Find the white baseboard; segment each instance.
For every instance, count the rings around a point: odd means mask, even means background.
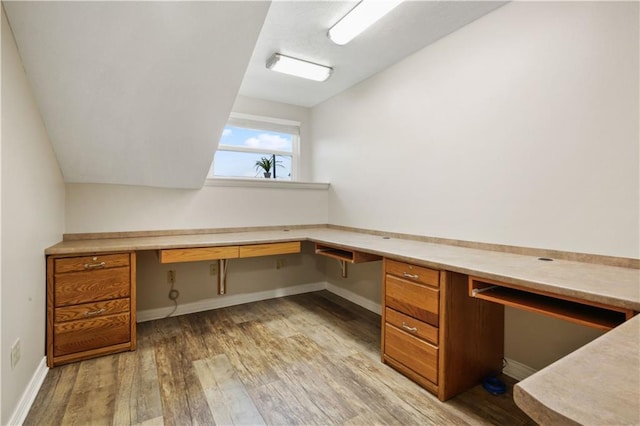
[[[506,365],[503,371],[504,374],[519,381],[520,381],[532,375],[537,372],[537,370],[524,364],[518,362],[512,359],[506,358]]]
[[[326,282],[318,282],[258,292],[243,294],[222,295],[215,298],[204,299],[194,302],[179,305],[174,313],[174,307],[165,307],[161,308],[137,311],[137,323],[164,318],[168,316],[177,316],[232,306],[264,300],[304,293],[322,290],[326,288]]]
[[[21,397],[14,411],[7,424],[12,426],[15,425],[21,425],[23,424],[34,401],[45,379],[49,369],[46,365],[46,357],[44,357],[39,364]]]
[[[380,315],[382,310],[381,308],[381,304],[372,301],[348,290],[334,285],[326,282],[326,289],[331,292],[364,308],[370,311]]]

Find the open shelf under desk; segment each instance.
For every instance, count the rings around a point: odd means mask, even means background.
[[[343,249],[328,245],[316,243],[315,246],[315,254],[321,255],[333,258],[350,263],[360,263],[380,260],[381,256],[354,250]]]
[[[469,276],[469,295],[473,297],[565,320],[579,324],[602,330],[611,330],[633,316],[633,311],[621,308],[612,307],[567,297],[536,292],[501,283]]]

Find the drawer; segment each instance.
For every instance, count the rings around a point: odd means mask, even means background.
[[[55,323],[104,316],[124,312],[130,312],[130,298],[125,298],[123,299],[119,299],[69,306],[57,308],[55,310],[55,315],[54,319]]]
[[[386,273],[400,277],[412,281],[436,287],[439,287],[439,271],[402,262],[385,259],[385,267]]]
[[[54,343],[53,350],[56,357],[110,346],[118,344],[130,342],[131,336],[130,313],[119,314],[66,322],[54,325]]]
[[[391,275],[386,275],[385,280],[385,305],[407,315],[438,327],[439,299],[439,290],[432,287],[416,283]]]
[[[130,296],[130,270],[128,266],[124,268],[104,269],[66,274],[56,275],[54,286],[54,299],[56,307],[80,304],[104,300],[121,298]]]
[[[413,371],[429,380],[435,384],[438,384],[438,348],[387,323],[384,330],[385,334],[384,353]]]
[[[285,243],[277,243],[259,244],[243,246],[239,246],[239,257],[242,258],[263,256],[285,254],[299,253],[301,249],[301,242],[287,242]]]
[[[158,253],[160,263],[170,263],[189,262],[224,259],[238,258],[239,254],[239,250],[238,246],[221,246],[219,247],[206,247],[196,248],[174,249],[169,249],[159,250]]]
[[[64,258],[59,258],[54,260],[54,269],[56,274],[71,272],[76,272],[99,269],[105,269],[119,267],[130,266],[130,257],[128,253],[121,254],[112,254],[91,256]]]
[[[435,327],[409,316],[403,314],[392,309],[386,308],[385,311],[385,321],[394,326],[412,335],[425,340],[437,346],[438,344],[438,328]]]

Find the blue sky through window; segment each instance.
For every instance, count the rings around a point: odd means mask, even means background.
[[[270,131],[249,129],[231,126],[226,126],[221,137],[219,148],[215,155],[210,176],[237,177],[263,177],[261,172],[256,171],[254,163],[262,157],[269,157],[276,151],[287,154],[276,153],[276,159],[281,162],[281,167],[277,168],[276,174],[278,179],[291,180],[291,168],[293,149],[293,135],[289,134]],[[250,150],[250,152],[242,151],[233,151],[233,147]]]

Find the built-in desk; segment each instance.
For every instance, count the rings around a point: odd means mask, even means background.
[[[310,241],[326,247],[358,251],[443,271],[449,271],[542,293],[551,297],[556,295],[562,298],[618,308],[622,311],[640,312],[640,270],[636,269],[560,260],[542,262],[538,257],[425,242],[322,227],[315,228],[179,235],[123,237],[64,241],[45,250],[46,255],[80,255],[159,250]],[[640,413],[640,387],[638,376],[638,317],[634,317],[568,357],[539,372],[516,387],[515,400],[534,419],[564,419],[593,423],[638,423],[624,413]],[[582,385],[596,368],[602,368],[603,348],[607,349],[606,376],[594,377],[598,385],[588,386]],[[629,410],[621,410],[617,396],[621,390],[620,380],[624,381],[624,390]],[[591,417],[579,417],[575,408],[586,404]],[[549,387],[555,389],[556,399],[567,404],[549,404]],[[549,377],[564,377],[563,381],[554,381]],[[618,378],[622,379],[605,380],[605,377]],[[545,417],[545,409],[550,417]]]

